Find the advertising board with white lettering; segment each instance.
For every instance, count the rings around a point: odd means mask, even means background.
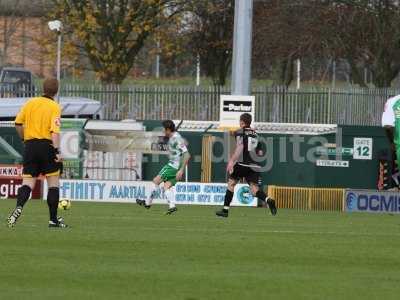
[[[22,185],[22,165],[18,165],[0,164],[0,199],[9,199],[7,198],[15,199],[17,195],[19,187],[23,186]],[[32,192],[32,199],[40,199],[42,196],[42,185],[39,180]]]
[[[12,177],[6,178],[2,177],[1,179],[0,177],[0,199],[9,199],[7,198],[15,199],[17,196],[18,190],[22,185],[22,178],[10,178]],[[32,195],[31,195],[33,199],[38,199],[42,198],[42,186],[41,181],[38,181],[35,186],[34,190],[32,191]]]
[[[317,166],[322,167],[333,167],[348,168],[349,166],[349,161],[331,160],[317,160],[316,163]]]
[[[60,180],[60,198],[69,199],[73,201],[110,202],[135,203],[135,199],[146,199],[149,195],[149,193],[152,183],[147,181],[110,181],[88,180],[66,180]],[[223,205],[227,185],[223,183],[177,183],[175,197],[177,204],[212,205]],[[248,185],[242,184],[238,184],[235,188],[235,195],[231,205],[234,206],[251,206],[256,207],[258,202],[256,198],[252,196]],[[167,204],[162,187],[155,194],[153,203],[158,204]],[[44,187],[44,195],[47,195],[47,186]]]
[[[400,213],[400,192],[385,191],[363,190],[346,190],[345,195],[344,203],[345,211],[350,212],[359,212],[382,213]]]
[[[248,96],[226,95],[221,95],[220,108],[220,127],[238,127],[239,123],[240,115],[244,113],[249,113],[254,119],[255,105],[255,96]]]
[[[22,165],[1,164],[0,164],[0,178],[4,177],[21,178],[22,176]]]

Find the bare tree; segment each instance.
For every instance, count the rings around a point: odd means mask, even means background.
[[[288,86],[293,81],[293,63],[295,59],[311,57],[318,58],[322,56],[323,48],[323,43],[321,43],[321,25],[319,16],[321,13],[321,5],[318,1],[306,0],[299,1],[285,0],[273,0],[269,1],[255,1],[254,30],[253,63],[255,72],[264,73],[260,68],[269,68],[274,84]]]
[[[219,86],[225,85],[228,73],[231,66],[233,41],[234,13],[234,0],[194,0],[188,2],[189,10],[192,14],[188,26],[189,30],[188,35],[189,45],[189,49],[195,56],[199,55],[202,69],[206,75],[212,78],[214,85]]]
[[[0,28],[0,41],[2,45],[0,52],[0,65],[4,65],[7,61],[8,57],[8,52],[11,45],[13,39],[21,22],[20,10],[19,9],[21,4],[21,0],[16,0],[14,1],[6,2],[2,3],[0,9],[3,13]],[[8,12],[8,16],[4,14]]]
[[[333,52],[337,53],[348,61],[351,68],[351,73],[353,81],[363,86],[365,85],[361,70],[366,67],[370,69],[373,75],[373,82],[376,87],[390,87],[393,79],[397,77],[400,71],[400,9],[398,1],[388,0],[339,0],[331,1],[330,9],[333,17],[330,29],[326,36]]]

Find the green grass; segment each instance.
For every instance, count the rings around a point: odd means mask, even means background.
[[[180,207],[177,215],[164,216],[165,206],[156,206],[148,211],[131,204],[103,204],[73,203],[72,209],[64,214],[71,227],[67,230],[47,229],[47,209],[45,203],[32,200],[26,207],[20,221],[14,229],[0,226],[0,299],[180,299],[184,300],[207,299],[398,299],[400,292],[400,216],[382,215],[304,212],[280,210],[278,216],[272,217],[262,209],[232,208],[229,219],[217,219],[214,215],[216,207]],[[0,200],[0,216],[3,221],[14,205],[14,201]]]

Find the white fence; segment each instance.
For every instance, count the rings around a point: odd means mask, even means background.
[[[379,125],[385,101],[391,96],[400,94],[400,89],[368,89],[364,88],[342,89],[316,88],[299,89],[276,87],[254,87],[252,93],[256,98],[256,115],[255,120],[259,122],[292,123],[307,123],[353,125]],[[115,86],[93,85],[64,85],[61,92],[61,96],[78,96],[98,100],[102,103],[104,112],[104,119],[109,120],[134,119],[139,120],[183,119],[188,120],[211,121],[219,120],[219,98],[221,94],[229,94],[231,89],[216,87],[170,86]],[[40,90],[36,89],[33,93],[40,94]]]

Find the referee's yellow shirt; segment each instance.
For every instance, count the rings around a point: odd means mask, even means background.
[[[22,107],[15,120],[15,125],[24,125],[24,139],[25,141],[33,139],[46,139],[51,140],[51,133],[60,133],[60,125],[61,109],[59,104],[52,99],[44,96],[40,97],[36,97],[31,99]]]

